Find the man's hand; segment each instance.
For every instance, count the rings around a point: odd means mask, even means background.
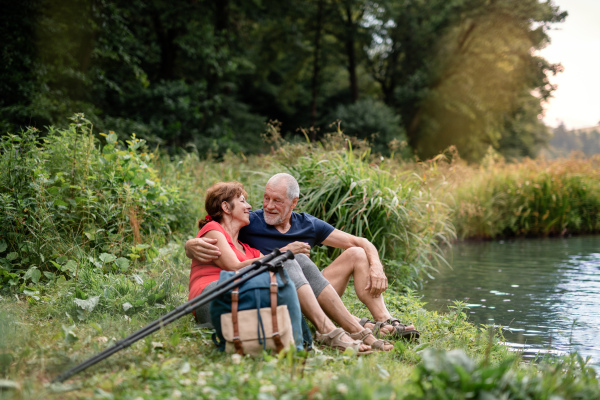
[[[388,285],[388,281],[386,276],[383,270],[383,266],[379,263],[378,265],[371,265],[369,269],[369,273],[368,282],[365,288],[366,291],[370,293],[372,297],[378,297],[387,289]]]
[[[217,239],[203,238],[196,238],[188,240],[185,244],[185,253],[188,258],[197,260],[202,264],[210,263],[214,260],[218,258],[221,254],[221,253],[216,245]]]
[[[310,256],[310,252],[311,248],[309,244],[302,242],[297,241],[291,243],[284,247],[279,250],[282,252],[286,252],[284,251],[290,250],[295,254],[299,254],[301,253]]]

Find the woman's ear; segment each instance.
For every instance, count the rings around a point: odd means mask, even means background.
[[[231,213],[230,212],[230,207],[227,201],[223,201],[221,204],[221,207],[223,211],[227,214]]]

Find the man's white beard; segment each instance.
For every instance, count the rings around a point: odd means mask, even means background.
[[[283,219],[281,215],[279,214],[275,216],[268,215],[267,213],[263,213],[265,221],[268,225],[277,225],[282,223],[283,221]]]

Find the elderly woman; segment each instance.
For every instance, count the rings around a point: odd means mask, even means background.
[[[238,235],[241,228],[249,224],[249,212],[251,207],[246,200],[247,194],[241,184],[237,182],[220,182],[208,189],[205,201],[205,208],[208,215],[198,223],[200,230],[197,237],[214,239],[221,255],[210,264],[201,265],[198,261],[192,260],[189,289],[189,300],[199,295],[206,289],[216,286],[221,270],[231,270],[235,271],[248,265],[263,255],[259,251],[243,243],[239,242]],[[321,308],[314,294],[302,272],[295,264],[286,264],[286,269],[296,287],[302,311],[315,326],[317,331],[315,342],[341,350],[352,348],[360,354],[367,354],[372,347],[359,340],[352,339],[342,328],[337,328]],[[203,323],[210,321],[208,304],[195,310],[198,322]]]

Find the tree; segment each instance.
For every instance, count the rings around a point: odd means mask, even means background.
[[[422,157],[429,157],[454,144],[467,159],[479,159],[490,145],[499,149],[501,137],[511,134],[506,132],[506,120],[526,110],[533,111],[532,107],[519,109],[524,93],[538,91],[538,102],[545,100],[554,89],[547,82],[546,72],[557,72],[560,66],[545,64],[532,55],[532,50],[545,45],[548,39],[545,32],[551,23],[562,21],[566,15],[549,2],[539,4],[537,0],[459,0],[432,2],[415,1],[380,3],[374,9],[381,22],[377,31],[381,44],[371,48],[372,72],[381,85],[386,103],[395,107],[402,115],[411,147]],[[529,131],[525,130],[518,134],[527,135]]]

